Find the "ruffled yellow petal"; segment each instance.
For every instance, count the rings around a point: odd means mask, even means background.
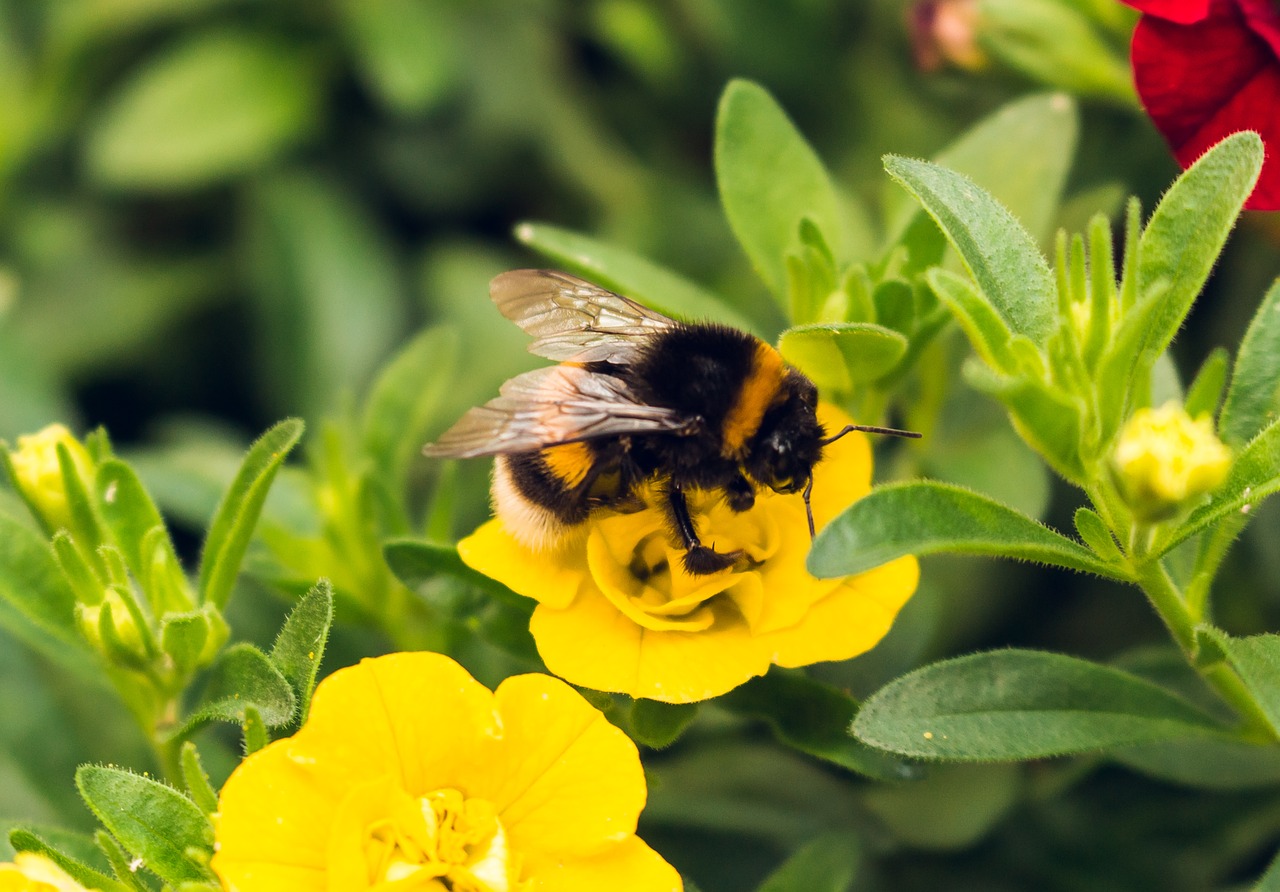
[[[502,737],[490,743],[483,770],[470,781],[467,791],[496,805],[512,849],[524,856],[538,853],[563,857],[595,854],[633,835],[646,798],[644,775],[635,744],[567,684],[545,675],[533,674],[507,678],[493,694],[502,725]]]
[[[564,861],[542,858],[529,860],[528,869],[531,876],[531,892],[640,892],[682,892],[683,886],[680,876],[671,866],[639,838],[632,837],[593,858]]]
[[[846,580],[828,595],[814,604],[799,624],[764,637],[771,650],[772,661],[781,666],[791,668],[823,661],[845,660],[866,652],[876,645],[888,631],[901,608],[915,591],[919,575],[918,563],[914,557],[907,556]]]
[[[535,552],[520,544],[505,528],[500,520],[495,518],[481,525],[475,532],[458,543],[459,556],[468,566],[502,583],[517,593],[556,608],[564,607],[572,602],[587,574],[586,559],[580,548],[568,548],[556,551]]]
[[[599,594],[593,597],[585,595],[566,610],[553,610],[542,604],[535,610],[529,627],[548,670],[581,686],[674,703],[694,702],[723,694],[754,676],[765,674],[769,664],[769,653],[750,632],[744,620],[732,604],[719,600],[710,606],[716,620],[703,632],[652,631],[635,624]]]

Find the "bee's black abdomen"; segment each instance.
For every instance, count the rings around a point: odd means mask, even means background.
[[[704,417],[707,429],[718,434],[755,362],[760,341],[750,334],[716,324],[687,324],[654,336],[631,371],[631,384],[646,404],[675,408],[685,415]]]

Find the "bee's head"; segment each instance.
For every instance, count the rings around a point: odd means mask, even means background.
[[[788,371],[777,398],[764,415],[759,429],[751,442],[745,465],[748,475],[760,484],[780,493],[797,493],[808,485],[813,467],[821,456],[824,431],[816,416],[817,392],[813,383],[801,373],[793,369]]]

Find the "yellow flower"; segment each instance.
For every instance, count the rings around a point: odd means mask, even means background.
[[[34,434],[17,437],[17,449],[9,453],[9,460],[18,490],[50,533],[71,526],[71,517],[56,448],[61,444],[67,449],[77,476],[88,487],[92,477],[93,461],[85,448],[62,424],[52,424]]]
[[[20,852],[16,854],[13,862],[0,864],[0,892],[90,892],[86,888],[70,876],[49,858],[34,852]]]
[[[1215,436],[1211,419],[1207,414],[1193,420],[1179,403],[1171,402],[1158,409],[1144,408],[1135,412],[1122,429],[1112,456],[1112,470],[1126,501],[1139,517],[1146,520],[1157,520],[1169,517],[1188,501],[1211,491],[1223,481],[1231,466],[1232,454]]]
[[[703,541],[721,552],[742,549],[748,559],[732,569],[696,577],[683,572],[680,544],[672,539],[665,512],[653,505],[653,492],[645,509],[629,514],[600,509],[589,518],[586,536],[558,551],[536,552],[524,547],[494,518],[458,544],[465,563],[538,602],[529,626],[541,656],[552,672],[579,686],[674,703],[692,702],[718,696],[777,665],[790,667],[851,658],[872,648],[884,635],[919,581],[916,559],[905,557],[858,576],[826,580],[814,579],[805,568],[810,539],[802,496],[763,491],[750,511],[735,514],[717,494],[695,494],[689,504]],[[866,437],[855,432],[826,447],[824,460],[814,469],[813,514],[819,528],[869,490],[872,453]],[[818,414],[828,430],[839,430],[849,419],[833,407],[821,406]]]
[[[636,746],[568,685],[546,675],[509,677],[492,694],[449,657],[431,653],[402,653],[371,659],[333,674],[318,686],[307,723],[294,737],[279,740],[246,758],[223,786],[216,823],[216,852],[211,864],[230,892],[312,892],[376,890],[415,892],[595,892],[678,892],[682,886],[677,872],[633,833],[647,794]]]

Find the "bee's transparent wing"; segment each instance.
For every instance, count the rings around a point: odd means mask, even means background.
[[[504,383],[498,397],[481,406],[472,408],[434,443],[423,448],[428,456],[462,458],[533,451],[553,445],[604,436],[689,430],[698,420],[686,418],[673,410],[638,403],[626,383],[615,377],[566,364],[529,371]]]
[[[674,321],[627,298],[570,275],[555,270],[512,270],[495,277],[490,286],[491,297],[501,312],[536,339],[528,348],[534,354],[558,361],[631,363],[647,339],[676,325]]]

